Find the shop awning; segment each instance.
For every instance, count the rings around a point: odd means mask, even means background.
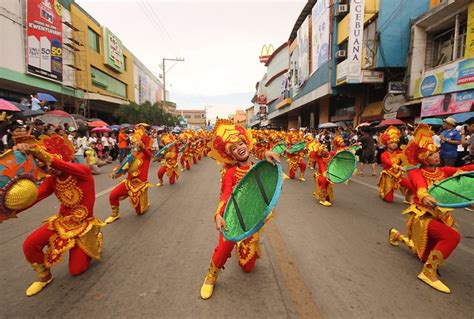
[[[361,118],[362,119],[368,118],[381,117],[382,112],[383,108],[383,101],[379,101],[368,104],[366,107],[365,107],[362,113]]]

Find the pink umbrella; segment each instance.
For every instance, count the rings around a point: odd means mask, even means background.
[[[101,133],[105,132],[109,132],[112,130],[108,128],[103,126],[104,127],[96,127],[91,130],[91,132]]]
[[[107,126],[109,125],[105,122],[101,120],[96,120],[91,122],[90,122],[87,124],[91,127],[102,127]]]
[[[402,121],[402,120],[394,118],[395,119],[387,119],[382,121],[378,126],[379,127],[381,127],[393,125],[403,125],[406,123]]]
[[[3,99],[0,99],[0,111],[7,111],[20,112],[21,110],[13,104]]]

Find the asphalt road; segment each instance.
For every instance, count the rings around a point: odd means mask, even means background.
[[[273,218],[266,227],[262,242],[263,255],[253,273],[245,274],[239,268],[235,257],[230,259],[220,277],[213,297],[206,301],[200,300],[199,293],[218,234],[211,223],[219,192],[218,165],[206,158],[188,172],[184,172],[176,185],[150,189],[151,209],[143,216],[136,216],[128,202],[123,200],[121,208],[122,219],[104,228],[104,248],[101,262],[93,262],[88,272],[78,277],[69,276],[66,261],[53,269],[54,281],[42,293],[30,298],[24,296],[25,289],[36,277],[21,253],[23,240],[46,218],[57,211],[57,200],[52,196],[14,219],[0,225],[0,281],[1,285],[0,318],[25,318],[38,317],[61,318],[206,318],[210,317],[229,318],[439,318],[473,318],[473,310],[474,216],[463,210],[456,211],[462,242],[441,270],[443,281],[453,290],[451,295],[440,294],[416,279],[422,265],[407,249],[388,246],[387,237],[389,227],[404,229],[404,218],[401,213],[405,206],[398,197],[395,204],[385,204],[377,197],[375,176],[355,177],[350,185],[336,185],[334,205],[330,208],[321,207],[311,195],[314,185],[309,170],[306,175],[307,181],[286,180],[281,198]],[[104,220],[109,214],[108,193],[116,183],[104,174],[96,177],[97,198],[94,214]],[[157,163],[150,168],[150,181],[156,183]]]

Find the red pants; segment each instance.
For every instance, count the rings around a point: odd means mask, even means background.
[[[412,184],[408,178],[404,177],[401,181],[400,183],[401,187],[405,188],[407,193],[414,193]],[[394,191],[392,188],[392,190],[388,192],[384,198],[384,201],[391,203],[393,202],[394,198]]]
[[[120,183],[112,190],[109,196],[109,202],[111,206],[117,206],[117,208],[120,204],[119,202],[124,199],[128,197],[128,191],[126,186],[124,183]],[[141,208],[139,203],[135,209],[137,215],[141,215]]]
[[[193,164],[197,164],[197,158],[194,154],[193,159]]]
[[[191,168],[190,161],[188,160],[183,156],[181,156],[180,161],[181,166],[182,168],[186,167],[186,170],[190,170]]]
[[[159,182],[163,182],[163,177],[166,172],[167,167],[163,165],[163,166],[160,167],[158,171],[158,179],[161,181]],[[171,177],[169,177],[169,183],[171,184],[175,184],[176,180],[176,174],[174,171]]]
[[[26,260],[30,263],[44,264],[44,255],[43,251],[44,247],[48,245],[50,237],[56,233],[48,229],[48,224],[44,224],[27,237],[23,244],[23,249]],[[69,250],[69,271],[71,275],[76,276],[84,272],[88,269],[91,259],[82,249],[76,246]]]
[[[300,160],[299,164],[298,162],[298,167],[299,167],[302,174],[304,174],[304,173],[306,169],[306,165],[304,161],[302,160]],[[289,175],[290,179],[294,179],[296,174],[297,168],[293,170],[291,170],[289,171]]]
[[[437,250],[441,252],[445,260],[447,259],[457,246],[461,238],[459,233],[455,229],[435,220],[430,220],[428,227],[428,242],[422,260],[426,261],[428,257],[432,250]]]
[[[223,236],[220,232],[219,238],[219,242],[213,253],[212,260],[214,264],[217,268],[221,268],[226,264],[227,259],[231,257],[232,250],[233,250],[237,242],[228,241],[224,240]],[[256,254],[246,265],[242,265],[238,263],[245,272],[251,272],[255,266],[257,258]]]

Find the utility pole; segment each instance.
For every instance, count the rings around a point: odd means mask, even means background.
[[[165,63],[166,61],[170,61],[183,62],[184,60],[184,58],[163,58],[162,68],[163,72],[163,109],[166,110],[166,70]]]

